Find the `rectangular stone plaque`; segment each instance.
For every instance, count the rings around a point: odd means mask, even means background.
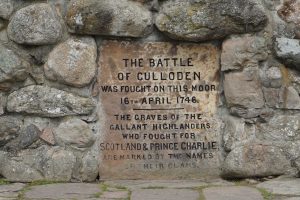
[[[102,126],[102,137],[100,143],[101,156],[100,161],[100,179],[185,179],[217,176],[219,172],[220,121],[217,115],[217,109],[219,94],[219,61],[220,53],[218,48],[211,44],[176,44],[164,42],[150,42],[146,43],[122,41],[104,41],[100,49],[99,72],[98,79],[100,95],[99,115]]]

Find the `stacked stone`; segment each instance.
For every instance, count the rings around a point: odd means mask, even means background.
[[[222,163],[221,175],[225,177],[253,177],[300,173],[300,54],[299,35],[300,1],[288,0],[282,4],[278,1],[264,0],[170,0],[163,1],[151,0],[49,0],[47,4],[42,1],[6,0],[0,3],[0,174],[12,181],[31,181],[39,179],[48,179],[62,181],[94,181],[98,176],[98,162],[100,155],[98,142],[101,137],[101,122],[97,115],[101,110],[95,78],[98,71],[97,60],[101,53],[101,41],[106,38],[146,41],[170,41],[175,40],[191,42],[222,44],[220,71],[223,83],[223,103],[219,109],[225,125],[222,135],[224,156]]]

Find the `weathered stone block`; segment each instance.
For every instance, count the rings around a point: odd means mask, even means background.
[[[23,88],[12,93],[8,97],[7,108],[9,112],[25,113],[30,114],[34,114],[47,117],[60,117],[70,115],[86,115],[91,113],[94,109],[95,105],[92,99],[78,96],[64,91],[49,87],[45,86],[38,86],[34,85]]]
[[[199,1],[193,1],[177,0],[175,1],[166,1],[162,6],[156,20],[156,25],[158,29],[174,39],[193,41],[201,41],[217,39],[221,39],[231,34],[240,33],[245,33],[259,31],[263,29],[267,22],[267,17],[261,5],[252,0],[221,0]]]
[[[95,140],[95,137],[92,131],[89,127],[88,124],[81,120],[80,119],[72,118],[71,119],[67,118],[68,119],[63,120],[60,124],[54,131],[54,135],[55,139],[60,146],[71,146],[77,148],[86,148],[92,146]]]
[[[104,0],[100,1],[96,0],[76,0],[70,2],[68,9],[66,20],[70,30],[70,32],[75,33],[84,34],[99,35],[118,36],[137,37],[141,37],[149,34],[152,30],[152,17],[151,12],[139,3],[126,0]]]
[[[238,107],[254,109],[261,109],[264,105],[264,100],[261,86],[258,75],[258,70],[255,68],[250,68],[245,70],[242,72],[233,72],[225,73],[224,85],[224,89],[227,105],[230,107]]]
[[[295,69],[300,70],[300,40],[284,38],[276,38],[274,45],[275,52],[278,58],[280,59],[288,66],[294,67]]]
[[[88,85],[91,81],[95,75],[96,71],[96,67],[97,49],[95,41],[92,37],[71,37],[71,38],[55,47],[48,57],[48,60],[44,67],[45,74],[48,79],[59,82],[65,84],[77,87],[82,87]]]
[[[48,4],[44,3],[34,4],[23,8],[17,11],[10,21],[8,28],[8,34],[9,38],[15,42],[20,44],[37,45],[52,44],[56,43],[61,39],[62,35],[62,26],[58,17],[54,10]]]
[[[239,70],[248,67],[253,67],[258,66],[260,61],[266,60],[268,55],[268,50],[266,44],[266,40],[262,37],[253,36],[246,34],[248,35],[237,36],[233,36],[223,42],[222,47],[221,61],[222,71],[231,70]]]
[[[256,177],[261,177],[275,175],[280,175],[284,174],[291,168],[289,160],[285,156],[282,150],[278,147],[268,144],[253,142],[243,146],[237,147],[229,153],[224,162],[222,166],[222,176],[227,177],[233,178],[235,177],[239,178]]]

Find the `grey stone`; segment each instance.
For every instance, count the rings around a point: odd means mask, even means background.
[[[48,79],[69,85],[77,87],[82,87],[88,85],[91,81],[95,75],[96,69],[97,48],[94,39],[91,37],[73,37],[55,47],[54,49],[50,54],[47,62],[44,66],[45,75]]]
[[[264,101],[263,94],[261,86],[258,75],[258,70],[255,68],[247,68],[242,72],[233,72],[225,73],[224,85],[224,89],[226,101],[229,108],[233,108],[232,112],[240,115],[241,116],[247,115],[247,111],[243,113],[244,110],[251,109],[255,111],[253,117],[261,112],[256,111],[256,109],[261,109],[264,105]]]
[[[227,156],[222,166],[222,177],[228,177],[232,178],[236,177],[238,178],[257,177],[261,177],[273,175],[281,175],[286,173],[290,168],[290,162],[285,156],[282,149],[278,147],[267,144],[255,142],[249,142],[249,144],[244,145],[237,147],[230,152]]]
[[[13,198],[17,198],[19,194],[19,193],[26,185],[22,183],[14,183],[12,184],[4,185],[0,185],[0,199],[3,198],[9,198],[7,199]]]
[[[294,110],[299,110],[300,108],[300,97],[298,91],[292,86],[288,86],[290,87],[272,88],[263,88],[264,95],[266,102],[266,103],[269,107]]]
[[[78,183],[63,183],[59,184],[54,184],[35,186],[31,187],[31,190],[25,192],[25,199],[37,200],[44,199],[65,199],[69,200],[74,199],[86,199],[94,197],[101,192],[101,190],[98,184]]]
[[[194,200],[198,200],[199,198],[199,194],[197,191],[189,189],[138,189],[140,190],[135,190],[133,191],[131,196],[131,200],[142,200],[140,199],[147,200],[161,199],[170,200],[180,200],[185,199]]]
[[[39,180],[46,179],[56,181],[71,181],[76,159],[75,155],[70,151],[65,150],[60,147],[56,147],[50,148],[45,145],[39,147],[35,149],[27,149],[19,152],[15,154],[4,153],[1,158],[2,164],[0,167],[0,173],[6,178],[11,181],[24,182],[30,182],[35,180]]]
[[[55,7],[57,11],[62,18],[65,18],[67,11],[67,7],[68,3],[72,0],[48,0],[47,2],[51,5]]]
[[[45,86],[28,86],[12,93],[8,96],[7,111],[12,112],[34,114],[47,117],[58,117],[70,115],[86,115],[91,113],[95,107],[95,105],[92,99],[88,98],[81,97],[64,91],[49,87]]]
[[[18,55],[14,50],[5,46],[1,44],[0,45],[0,82],[9,81],[23,81],[26,79],[28,70],[29,70],[29,63]]]
[[[274,43],[274,49],[276,54],[278,58],[282,60],[286,65],[291,66],[298,70],[300,70],[300,40],[285,38],[276,38],[275,42]]]
[[[265,31],[269,31],[269,37],[281,37],[294,38],[296,33],[295,32],[295,25],[290,23],[288,23],[280,18],[278,15],[278,11],[275,9],[274,11],[270,11],[269,23],[268,27],[270,28]]]
[[[293,141],[300,140],[300,116],[299,114],[293,115],[289,115],[285,114],[287,115],[275,115],[273,118],[272,117],[268,123],[264,123],[260,124],[257,128],[259,138],[262,139],[269,141]]]
[[[99,166],[98,159],[100,155],[95,151],[89,151],[82,159],[82,167],[80,171],[81,177],[80,179],[83,181],[91,182],[96,180],[97,176],[98,178]]]
[[[48,151],[47,152],[45,156],[47,160],[43,165],[43,173],[45,178],[50,180],[59,181],[70,181],[72,177],[72,173],[75,165],[76,159],[74,155],[71,151],[67,151],[63,149],[59,148],[53,148]]]
[[[58,127],[54,130],[54,134],[56,142],[60,145],[63,146],[72,146],[76,148],[86,148],[91,146],[94,142],[95,141],[95,137],[92,131],[88,125],[88,124],[81,120],[76,118],[68,118],[64,120],[63,120]]]
[[[280,88],[282,86],[283,80],[283,76],[281,71],[280,68],[276,67],[271,67],[265,70],[264,71],[262,76],[261,74],[261,79],[262,83],[265,87],[278,88]]]
[[[296,89],[291,86],[287,87],[282,88],[280,95],[280,108],[296,110],[299,110],[300,108],[300,98],[299,94],[296,90]]]
[[[221,39],[229,35],[237,33],[247,33],[262,30],[267,22],[267,17],[262,6],[255,1],[251,0],[229,0],[193,1],[178,0],[174,1],[166,1],[162,6],[156,20],[156,25],[160,31],[164,32],[170,37],[174,39],[193,41],[203,41],[215,39]]]
[[[1,147],[11,140],[17,137],[19,133],[19,131],[21,127],[21,121],[17,118],[9,116],[4,116],[0,117],[0,145]]]
[[[96,0],[88,0],[86,1],[78,0],[70,2],[68,9],[67,15],[66,19],[71,33],[77,33],[83,34],[102,35],[117,36],[136,37],[141,37],[149,34],[152,30],[152,19],[151,12],[149,11],[139,3],[126,0],[104,0],[100,1]]]
[[[30,166],[23,162],[18,161],[18,158],[14,159],[15,158],[6,157],[5,162],[1,168],[1,175],[2,175],[7,179],[10,181],[15,182],[30,182],[36,180],[40,180],[44,179],[44,178],[40,172],[36,169]]]
[[[6,105],[7,101],[7,95],[5,93],[1,93],[0,91],[0,116],[4,114],[5,112]]]
[[[23,8],[17,11],[10,21],[7,29],[9,38],[15,42],[21,44],[35,45],[52,44],[57,43],[61,39],[62,35],[62,26],[58,17],[54,10],[48,4],[44,3],[34,4]]]
[[[240,118],[229,116],[224,116],[223,120],[225,125],[224,129],[223,138],[223,142],[224,150],[229,152],[230,151],[237,145],[238,145],[242,142],[247,141],[250,139],[253,139],[255,136],[256,135],[252,133],[252,134],[247,131],[247,126],[246,128],[245,120]]]
[[[297,91],[300,95],[300,71],[292,70],[290,68],[289,73],[289,80],[291,80],[293,86]]]
[[[27,126],[25,130],[26,131],[21,131],[21,132],[18,138],[19,140],[19,146],[22,150],[23,149],[29,146],[39,139],[39,134],[40,136],[41,132],[35,125],[31,124],[32,125]]]
[[[1,0],[0,3],[0,17],[4,19],[9,19],[9,18],[14,10],[14,6],[15,0]]]
[[[263,90],[264,96],[266,102],[267,103],[265,104],[271,108],[280,108],[280,96],[281,92],[280,94],[281,89],[279,88],[265,88],[264,86]]]
[[[253,188],[242,186],[237,186],[233,187],[212,187],[203,189],[203,193],[205,198],[208,200],[255,200],[262,200],[264,199],[258,190]]]
[[[240,36],[232,36],[228,39],[223,42],[222,47],[221,61],[222,71],[231,70],[238,70],[243,68],[248,67],[258,66],[260,61],[266,60],[268,55],[268,51],[266,41],[263,37],[254,36],[247,34]]]
[[[262,188],[266,190],[271,193],[278,195],[289,195],[300,196],[300,189],[299,191],[300,185],[300,179],[298,178],[280,178],[276,179],[264,182],[257,185],[258,188]]]
[[[23,50],[30,56],[32,63],[39,66],[44,64],[47,61],[49,53],[51,52],[54,46],[55,45],[43,45],[39,46],[27,45],[23,45],[22,47],[22,51]],[[36,81],[36,82],[41,83],[36,77],[38,75],[39,71],[39,69],[42,69],[42,73],[44,73],[42,68],[38,67],[36,67],[32,69],[31,74]]]

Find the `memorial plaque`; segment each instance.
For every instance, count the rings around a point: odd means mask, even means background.
[[[98,84],[100,95],[99,115],[103,126],[102,138],[99,145],[101,153],[100,164],[100,179],[182,179],[218,176],[219,172],[220,144],[220,121],[217,114],[219,91],[219,64],[220,53],[218,48],[211,44],[195,44],[191,43],[179,44],[160,42],[141,43],[124,41],[104,41],[100,49]]]

